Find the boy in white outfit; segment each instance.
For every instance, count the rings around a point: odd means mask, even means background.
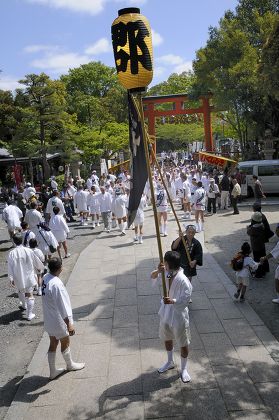
[[[174,368],[173,353],[173,340],[176,340],[181,350],[181,380],[185,383],[191,380],[190,376],[187,370],[187,359],[189,351],[190,337],[189,320],[188,305],[191,299],[192,287],[191,283],[184,274],[183,270],[180,266],[181,259],[179,253],[175,251],[167,251],[164,257],[164,264],[159,264],[158,269],[151,273],[151,279],[158,279],[159,274],[165,269],[166,275],[166,280],[168,292],[168,296],[161,299],[161,306],[159,311],[160,321],[159,333],[160,337],[164,342],[168,357],[167,361],[162,367],[158,369],[159,374]]]
[[[90,216],[92,217],[92,228],[94,229],[97,224],[97,227],[100,226],[99,220],[100,214],[100,204],[99,200],[100,190],[98,186],[93,185],[91,188],[91,192],[88,196],[87,200],[87,204],[89,209]]]
[[[8,256],[8,276],[12,285],[16,287],[18,291],[18,296],[20,300],[21,309],[26,310],[27,308],[27,320],[31,321],[36,316],[33,312],[34,306],[33,287],[37,285],[36,270],[44,270],[44,265],[33,252],[32,250],[22,245],[22,238],[21,234],[15,234],[13,240],[16,248],[11,251]]]
[[[68,226],[63,215],[60,215],[60,209],[57,207],[53,207],[53,214],[51,217],[49,224],[49,228],[50,228],[58,243],[58,246],[57,251],[59,255],[60,259],[61,257],[61,244],[62,244],[65,254],[65,258],[67,258],[71,256],[68,252],[67,243],[66,239],[68,234],[70,231]]]
[[[77,192],[75,193],[74,198],[74,205],[76,209],[76,212],[79,213],[80,217],[80,224],[86,226],[87,224],[88,207],[87,202],[89,192],[84,190],[82,186],[83,185],[80,185]]]
[[[134,220],[135,232],[134,242],[137,243],[142,244],[143,242],[143,234],[144,214],[144,208],[146,205],[146,197],[144,194],[141,198],[141,200]]]
[[[126,208],[127,202],[127,196],[125,192],[121,191],[121,186],[120,188],[116,188],[115,193],[115,198],[113,204],[112,210],[118,222],[119,228],[122,236],[126,234],[125,229],[126,231],[127,223],[127,212]]]
[[[43,264],[45,260],[45,259],[44,255],[40,249],[38,247],[37,239],[33,238],[29,240],[29,246],[30,248]],[[39,269],[41,270],[36,269],[37,279],[37,295],[40,296],[42,295],[42,275],[44,271],[44,270]]]
[[[62,270],[62,261],[58,258],[51,258],[48,264],[49,272],[43,277],[42,298],[44,321],[44,327],[47,333],[49,334],[50,342],[48,354],[48,360],[50,372],[50,380],[54,379],[59,375],[64,372],[64,369],[56,369],[55,363],[57,346],[60,340],[62,355],[66,363],[66,369],[69,371],[74,371],[83,369],[86,364],[73,362],[70,349],[70,340],[69,336],[73,336],[75,333],[73,322],[72,310],[69,296],[65,287],[59,276]]]

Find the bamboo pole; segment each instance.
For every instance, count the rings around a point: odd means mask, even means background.
[[[159,226],[159,222],[157,212],[155,196],[152,176],[150,164],[149,151],[149,146],[146,134],[144,118],[144,113],[142,103],[142,99],[141,94],[137,94],[137,99],[132,93],[131,97],[139,115],[141,121],[144,145],[145,154],[148,176],[150,187],[151,197],[153,209],[155,225],[157,241],[159,255],[160,263],[163,263],[163,254]],[[167,290],[165,276],[165,272],[163,271],[161,272],[162,278],[163,296],[166,297],[169,295]],[[138,99],[138,104],[137,102]]]

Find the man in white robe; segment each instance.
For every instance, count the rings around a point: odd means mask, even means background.
[[[68,371],[74,371],[83,369],[86,364],[73,362],[70,349],[70,340],[69,336],[73,336],[75,333],[73,322],[73,317],[70,299],[67,291],[59,276],[62,270],[62,262],[60,258],[51,258],[48,264],[49,272],[43,277],[42,294],[42,298],[44,321],[44,327],[47,333],[49,334],[50,342],[48,353],[48,360],[50,372],[50,379],[54,379],[64,371],[64,369],[56,369],[55,363],[57,347],[60,340],[62,355],[66,363],[66,367]]]
[[[17,234],[13,237],[16,248],[11,251],[8,256],[8,276],[12,285],[16,287],[18,291],[18,295],[21,302],[22,309],[27,309],[27,318],[30,322],[35,316],[33,312],[34,306],[33,289],[37,282],[36,270],[44,270],[44,266],[38,257],[34,254],[32,250],[22,245],[22,238],[21,234]]]
[[[15,231],[20,230],[21,226],[20,226],[23,215],[22,211],[14,204],[13,205],[11,201],[8,201],[8,205],[4,208],[2,215],[2,219],[6,222],[9,234],[11,239],[12,239],[13,235],[14,235]]]
[[[112,195],[108,192],[106,190],[104,186],[100,186],[101,193],[98,197],[98,198],[100,205],[100,209],[102,216],[102,217],[104,224],[104,230],[108,232],[110,232],[111,226],[111,221],[112,201]]]
[[[166,363],[158,370],[159,374],[174,368],[173,353],[173,340],[176,340],[181,350],[181,378],[184,383],[189,382],[191,379],[187,369],[187,360],[189,351],[190,337],[189,320],[188,305],[191,298],[192,286],[188,278],[184,275],[183,270],[180,266],[180,254],[175,251],[167,251],[164,257],[164,264],[160,264],[157,269],[151,275],[151,279],[157,279],[160,273],[165,269],[166,277],[166,283],[168,291],[168,296],[162,299],[160,309],[158,313],[160,317],[160,324],[159,333],[160,337],[165,343],[165,347],[167,351],[168,359]]]
[[[80,185],[77,192],[75,193],[74,198],[74,206],[75,208],[77,213],[79,213],[80,217],[80,224],[83,225],[87,225],[88,207],[87,203],[89,192],[90,191],[85,191],[82,186],[83,185]]]
[[[48,221],[53,214],[53,207],[59,207],[60,211],[60,215],[61,214],[64,216],[66,212],[62,201],[59,197],[59,192],[57,191],[53,191],[53,195],[48,201],[46,208],[46,213],[48,217]]]
[[[38,206],[36,201],[35,201],[30,204],[30,209],[26,212],[24,221],[28,224],[30,230],[35,234],[36,238],[38,241],[40,240],[38,226],[43,220],[42,214],[38,211]]]

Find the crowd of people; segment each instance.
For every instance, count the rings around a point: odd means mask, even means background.
[[[44,296],[43,303],[45,327],[50,336],[49,358],[50,378],[56,378],[62,371],[55,368],[55,354],[59,340],[68,371],[82,369],[85,364],[72,362],[69,346],[69,336],[73,335],[74,331],[70,301],[66,290],[59,276],[62,269],[62,252],[67,259],[71,255],[68,250],[67,237],[69,233],[68,222],[75,222],[93,229],[102,225],[105,233],[117,228],[121,236],[125,236],[128,225],[128,210],[130,190],[130,175],[125,169],[117,175],[110,173],[99,177],[94,170],[87,180],[68,178],[60,192],[54,176],[50,180],[48,186],[42,185],[39,192],[28,182],[4,197],[7,204],[3,211],[3,219],[6,223],[14,247],[8,255],[8,275],[12,284],[17,288],[21,309],[26,311],[27,320],[31,321],[35,317],[34,308],[34,291]],[[165,269],[167,275],[168,296],[164,296],[160,311],[160,336],[164,342],[168,356],[167,363],[158,370],[160,374],[173,367],[173,339],[177,341],[181,348],[181,377],[184,383],[190,380],[187,368],[188,347],[190,342],[188,306],[191,302],[192,278],[197,275],[197,266],[202,266],[203,252],[201,244],[195,237],[196,233],[204,230],[204,217],[216,214],[219,210],[226,211],[230,206],[233,210],[232,214],[239,214],[238,202],[241,198],[241,176],[237,169],[233,171],[205,168],[189,163],[179,164],[167,156],[161,163],[161,170],[154,168],[152,182],[155,194],[155,202],[161,237],[168,236],[167,222],[172,211],[171,202],[176,204],[185,229],[180,228],[178,237],[172,242],[171,250],[166,253],[164,261],[151,276],[155,281]],[[279,245],[266,255],[265,245],[273,235],[266,217],[261,211],[261,200],[265,197],[258,179],[255,179],[255,201],[250,225],[246,228],[251,244],[245,242],[241,248],[242,264],[235,269],[237,289],[235,298],[244,301],[251,271],[256,278],[262,278],[269,270],[268,260],[279,255]],[[132,226],[135,244],[143,244],[144,208],[151,204],[151,185],[147,181]],[[277,268],[275,277],[277,296],[273,303],[279,303],[279,273]],[[58,252],[58,257],[54,257],[54,252]],[[253,251],[253,259],[249,256]],[[279,234],[279,227],[275,233]]]

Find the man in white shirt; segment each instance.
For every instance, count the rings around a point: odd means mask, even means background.
[[[8,276],[12,285],[16,287],[18,291],[18,295],[21,302],[21,306],[23,310],[27,310],[27,318],[30,322],[35,316],[33,312],[34,308],[33,287],[37,284],[36,270],[44,270],[44,265],[31,249],[23,246],[22,243],[22,238],[21,234],[16,234],[13,238],[16,248],[11,251],[8,256]]]
[[[27,203],[31,196],[32,196],[36,194],[36,192],[35,188],[30,185],[32,184],[28,182],[27,181],[26,186],[23,193],[23,197],[26,201]]]
[[[48,217],[49,220],[52,215],[53,215],[53,207],[59,207],[60,211],[60,214],[65,215],[65,209],[62,201],[59,197],[59,192],[56,190],[53,191],[53,196],[49,199],[46,208],[46,213]]]
[[[6,223],[11,240],[16,230],[20,231],[21,218],[23,217],[23,213],[22,212],[16,205],[11,202],[13,201],[8,200],[8,204],[4,209],[2,214],[2,218]]]
[[[210,215],[211,214],[211,210],[213,207],[213,214],[217,213],[216,212],[216,202],[217,196],[219,193],[219,188],[217,184],[215,182],[214,178],[210,178],[209,181],[209,185],[207,191],[207,199],[208,197],[207,204],[207,211]]]
[[[38,227],[39,223],[43,222],[43,218],[41,213],[38,210],[38,205],[36,201],[35,201],[30,204],[30,209],[26,212],[25,219],[25,220],[29,226],[30,230],[34,233],[37,239],[38,241],[39,239],[39,232]]]
[[[183,201],[184,213],[183,218],[186,219],[190,219],[191,215],[191,191],[189,183],[186,175],[183,175]]]
[[[42,292],[42,298],[44,321],[44,327],[47,333],[49,334],[50,342],[48,353],[48,360],[50,372],[50,380],[54,379],[62,373],[64,372],[64,369],[56,369],[55,363],[57,346],[60,340],[61,346],[61,352],[66,364],[66,369],[69,371],[75,371],[83,369],[86,364],[73,362],[70,349],[70,336],[74,336],[75,332],[73,322],[73,317],[70,299],[66,289],[63,283],[58,276],[59,276],[62,270],[62,262],[60,258],[51,258],[48,263],[49,273],[43,277]]]
[[[81,226],[85,225],[86,226],[87,225],[88,207],[87,202],[89,194],[89,191],[85,191],[82,186],[79,186],[77,191],[74,196],[74,206],[77,212],[80,216],[80,222]]]
[[[100,186],[101,193],[98,197],[99,203],[100,201],[100,209],[102,216],[102,217],[104,224],[104,230],[108,232],[110,232],[111,226],[111,221],[112,201],[112,195],[108,192],[106,190],[104,186]]]
[[[238,203],[239,198],[241,195],[241,188],[237,181],[237,179],[234,179],[232,180],[233,188],[231,192],[231,202],[234,211],[233,214],[239,214]]]

